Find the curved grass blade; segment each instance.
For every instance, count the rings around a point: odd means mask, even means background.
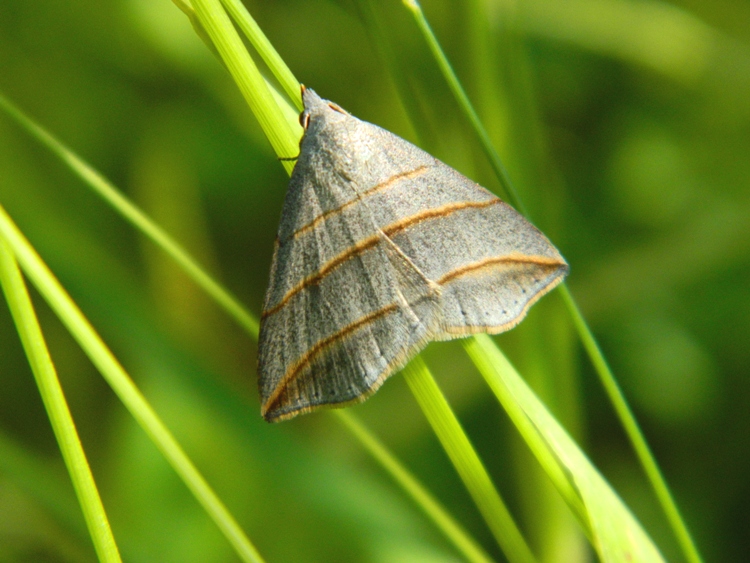
[[[686,558],[692,563],[701,563],[702,559],[682,517],[666,482],[629,406],[603,356],[594,336],[572,297],[564,282],[559,288],[583,344],[626,432],[631,443]],[[412,12],[421,31],[458,102],[475,131],[499,178],[508,193],[512,195],[514,205],[523,213],[523,207],[514,190],[487,133],[438,42],[416,0],[404,0],[404,4]]]
[[[254,563],[262,563],[263,559],[226,508],[187,456],[171,433],[151,407],[107,346],[71,298],[1,206],[0,207],[0,235],[6,240],[26,274],[76,340],[129,411],[159,449],[189,489],[223,533],[243,561]]]
[[[552,477],[554,482],[582,522],[587,526],[593,546],[604,563],[629,563],[635,561],[647,563],[664,561],[656,547],[631,513],[575,443],[536,397],[510,363],[487,335],[478,335],[464,341],[466,349],[493,391],[541,463]]]
[[[121,558],[90,468],[45,341],[25,283],[13,253],[4,237],[0,236],[0,282],[28,359],[76,493],[95,549],[100,561],[108,563],[119,563]]]
[[[569,309],[584,346],[597,372],[607,376],[599,377],[621,421],[664,511],[688,561],[692,563],[701,563],[702,559],[682,517],[664,477],[650,449],[598,344],[576,304],[568,288],[565,286],[561,288],[561,294]]]

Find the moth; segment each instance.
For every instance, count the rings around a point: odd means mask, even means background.
[[[569,270],[566,261],[542,233],[505,202],[424,151],[382,128],[355,118],[335,104],[302,87],[304,110],[299,117],[305,131],[283,206],[260,325],[258,369],[262,416],[269,421],[279,421],[323,407],[338,407],[362,401],[374,393],[388,376],[400,369],[430,341],[456,338],[482,332],[499,333],[518,325],[534,302],[561,282]]]

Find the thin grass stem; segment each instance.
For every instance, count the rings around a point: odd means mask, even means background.
[[[276,78],[286,94],[294,103],[298,111],[302,111],[303,107],[301,96],[300,85],[289,68],[267,38],[246,8],[239,0],[221,0],[226,9]]]
[[[406,381],[438,438],[472,497],[505,555],[511,563],[530,563],[537,560],[534,556],[476,453],[423,360],[418,355],[403,370]]]
[[[626,432],[641,464],[686,558],[692,563],[701,563],[702,559],[666,483],[655,459],[636,421],[634,416],[616,382],[590,329],[565,284],[561,284],[560,290],[569,312],[583,344]],[[448,84],[478,137],[502,185],[511,198],[511,203],[520,211],[526,215],[525,209],[516,192],[485,129],[445,55],[416,0],[403,0],[405,5],[412,13]]]
[[[216,48],[200,22],[191,4],[186,0],[172,0],[173,4],[184,13],[190,22],[196,34],[206,46],[216,57],[222,64],[221,57],[216,49]]]
[[[0,93],[0,106],[28,132],[60,158],[71,170],[127,220],[167,253],[185,272],[188,276],[223,308],[250,334],[257,339],[259,328],[258,320],[246,310],[237,298],[212,278],[182,246],[97,171],[85,162],[63,144],[25,114]]]
[[[95,550],[100,561],[107,563],[120,563],[121,558],[95,482],[61,386],[25,283],[13,253],[4,237],[0,236],[0,282],[33,373],[82,510]]]
[[[702,563],[702,559],[676,504],[665,479],[621,390],[598,344],[566,285],[562,285],[560,289],[561,295],[566,303],[584,346],[598,374],[604,388],[624,427],[639,460],[650,482],[686,558],[691,563]]]
[[[282,158],[293,157],[298,153],[299,126],[289,122],[284,113],[279,106],[229,18],[223,9],[219,0],[192,0],[193,7],[203,27],[213,42],[241,92],[277,155]],[[280,161],[289,174],[295,165],[293,161]]]
[[[173,468],[229,541],[242,560],[251,563],[262,563],[262,558],[235,520],[182,449],[179,444],[146,400],[127,373],[71,298],[1,206],[0,207],[0,233],[4,238],[26,274],[133,416],[163,454]]]
[[[462,110],[470,122],[481,143],[483,149],[489,160],[491,165],[499,180],[509,202],[518,210],[525,215],[527,215],[525,208],[513,185],[507,172],[484,127],[452,67],[444,53],[419,4],[416,0],[403,0],[404,5],[411,11],[420,30],[442,73]]]

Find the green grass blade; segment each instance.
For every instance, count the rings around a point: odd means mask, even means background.
[[[159,449],[193,494],[229,541],[244,562],[259,563],[264,561],[232,516],[187,456],[171,433],[151,407],[118,361],[77,306],[6,213],[0,206],[0,233],[12,250],[25,273],[76,340],[132,415]]]
[[[47,147],[72,169],[71,170],[127,220],[148,237],[180,265],[187,275],[235,319],[248,333],[257,338],[259,327],[257,319],[243,308],[239,300],[212,278],[182,246],[170,236],[141,210],[98,172],[25,114],[0,93],[0,106],[25,129],[34,137]]]
[[[687,559],[692,563],[701,563],[702,559],[682,517],[661,471],[618,384],[604,356],[567,287],[563,285],[561,289],[562,296],[567,305],[585,348],[599,376],[603,386],[620,419],[649,480]]]
[[[409,471],[405,469],[381,443],[370,433],[356,417],[346,410],[342,409],[333,412],[339,419],[359,440],[366,449],[384,468],[393,478],[415,501],[464,557],[472,563],[491,563],[491,559],[474,540],[470,537],[466,531],[414,477]]]
[[[276,78],[286,94],[300,112],[303,108],[300,85],[289,68],[275,49],[242,3],[238,0],[221,0],[226,9]]]
[[[0,281],[47,412],[86,521],[89,533],[100,561],[110,563],[119,563],[121,559],[106,514],[68,406],[24,281],[12,251],[4,238],[0,236]]]
[[[480,369],[487,382],[511,418],[528,442],[543,465],[556,464],[559,468],[548,471],[552,475],[566,475],[570,483],[561,492],[567,499],[572,494],[579,497],[579,502],[570,504],[582,511],[578,516],[584,522],[588,522],[592,543],[604,563],[659,562],[664,561],[658,550],[630,512],[603,478],[578,448],[575,443],[536,397],[488,335],[479,335],[464,341],[467,351]],[[538,446],[543,447],[548,451],[539,457]],[[560,481],[553,479],[558,487]]]
[[[504,553],[511,563],[529,563],[537,561],[493,484],[480,460],[421,357],[417,356],[402,370],[407,382],[436,434]]]
[[[355,4],[360,18],[371,37],[369,42],[378,53],[380,58],[385,62],[389,77],[392,81],[398,93],[399,100],[405,109],[417,141],[424,148],[424,143],[433,137],[434,133],[428,125],[428,119],[423,107],[418,100],[419,95],[413,83],[413,75],[405,66],[405,61],[403,55],[385,30],[388,23],[384,23],[378,14],[376,0],[357,0]]]
[[[230,0],[232,4],[232,13],[243,31],[257,49],[262,49],[261,55],[289,97],[285,98],[264,78],[267,86],[287,121],[295,132],[298,127],[298,115],[302,108],[300,86],[289,69],[275,50],[242,4],[238,3],[234,0]],[[201,40],[216,57],[223,66],[228,68],[192,6],[182,0],[172,0],[175,5],[186,15],[196,33]],[[269,112],[274,113],[277,109],[271,108]],[[294,107],[289,105],[290,100],[294,103]]]
[[[420,30],[442,73],[455,97],[479,138],[481,145],[493,168],[510,203],[526,216],[526,211],[488,134],[482,125],[478,115],[470,101],[458,78],[438,42],[417,0],[403,0],[405,6],[411,11]]]
[[[607,365],[592,333],[565,284],[561,284],[560,290],[584,346],[610,399],[652,486],[659,502],[686,557],[692,563],[698,563],[702,561],[692,538],[653,456],[623,395],[616,384],[613,374]],[[458,102],[475,131],[500,181],[512,197],[512,203],[525,214],[523,206],[511,184],[487,133],[438,42],[416,0],[404,0],[404,4],[412,12],[421,31]]]
[[[213,42],[236,83],[277,155],[281,158],[295,157],[298,153],[298,141],[301,136],[301,126],[290,122],[278,104],[257,67],[244,46],[231,21],[221,6],[219,0],[193,0],[193,6],[202,25]],[[282,164],[290,174],[294,166],[294,162],[283,160]]]

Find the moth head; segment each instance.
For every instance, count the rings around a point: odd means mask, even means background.
[[[302,98],[304,105],[304,109],[300,115],[299,120],[302,127],[306,130],[309,128],[311,119],[317,115],[323,115],[324,113],[332,111],[344,115],[350,115],[346,111],[336,104],[327,100],[322,99],[314,90],[308,88],[301,86]]]

